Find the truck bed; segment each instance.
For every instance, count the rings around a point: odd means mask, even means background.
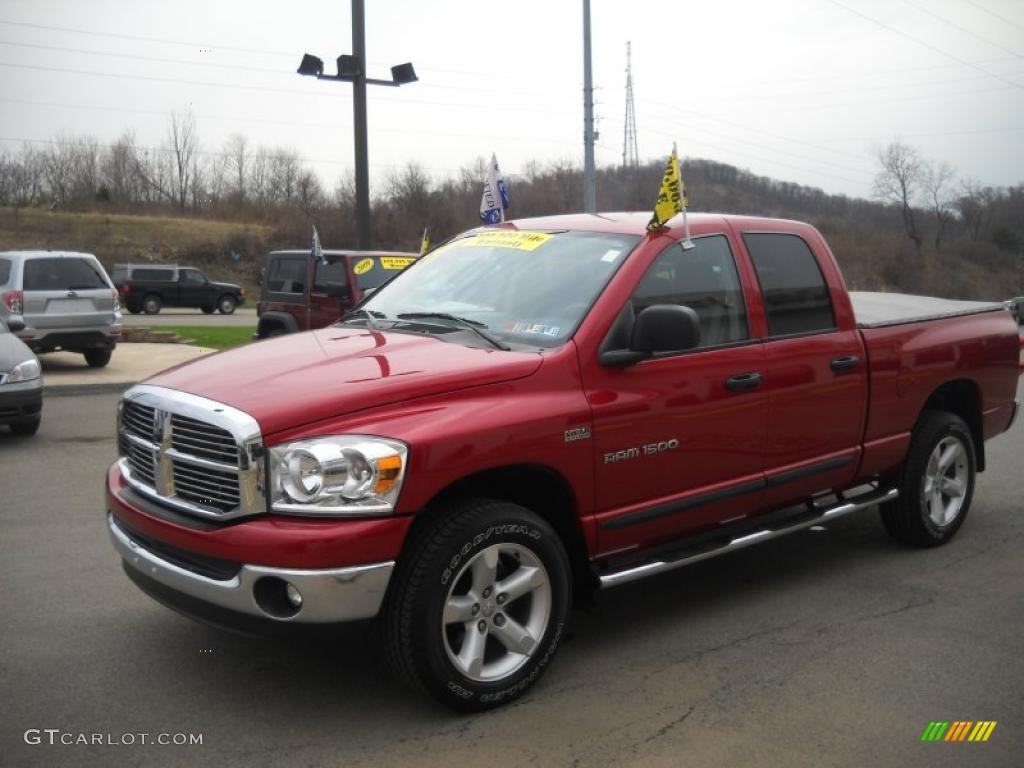
[[[875,328],[1002,310],[1004,306],[997,302],[962,301],[906,294],[873,292],[850,292],[851,299],[858,328],[866,329]]]

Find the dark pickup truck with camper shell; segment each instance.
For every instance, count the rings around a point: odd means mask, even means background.
[[[182,307],[199,309],[206,315],[218,311],[224,314],[232,314],[245,301],[245,290],[236,284],[211,281],[199,269],[169,265],[145,264],[141,265],[116,264],[110,275],[121,297],[123,305],[131,314],[158,314],[163,307]]]

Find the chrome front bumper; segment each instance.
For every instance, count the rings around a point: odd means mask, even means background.
[[[228,580],[218,580],[195,573],[163,559],[132,539],[117,523],[112,514],[108,513],[108,529],[114,546],[127,564],[149,578],[179,593],[216,607],[265,619],[294,623],[333,623],[370,618],[379,613],[394,566],[393,561],[337,569],[317,570],[284,569],[253,565],[242,565],[238,573]],[[291,615],[286,616],[277,611],[269,610],[257,600],[257,582],[276,583],[275,579],[292,585],[302,596],[301,607]]]

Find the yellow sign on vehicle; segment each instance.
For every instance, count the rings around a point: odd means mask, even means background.
[[[498,247],[527,251],[534,251],[553,237],[552,234],[537,232],[504,230],[478,233],[457,241],[456,245],[475,246]]]
[[[385,256],[380,258],[380,262],[383,269],[388,270],[401,270],[412,264],[415,259],[411,257],[391,257]]]
[[[354,274],[358,276],[364,274],[372,269],[374,265],[374,262],[372,258],[365,258],[356,263],[353,268]]]

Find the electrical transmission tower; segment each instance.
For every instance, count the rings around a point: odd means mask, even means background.
[[[626,47],[627,59],[626,70],[626,95],[622,163],[623,167],[638,167],[639,160],[632,77],[631,64],[631,42],[627,42]]]

